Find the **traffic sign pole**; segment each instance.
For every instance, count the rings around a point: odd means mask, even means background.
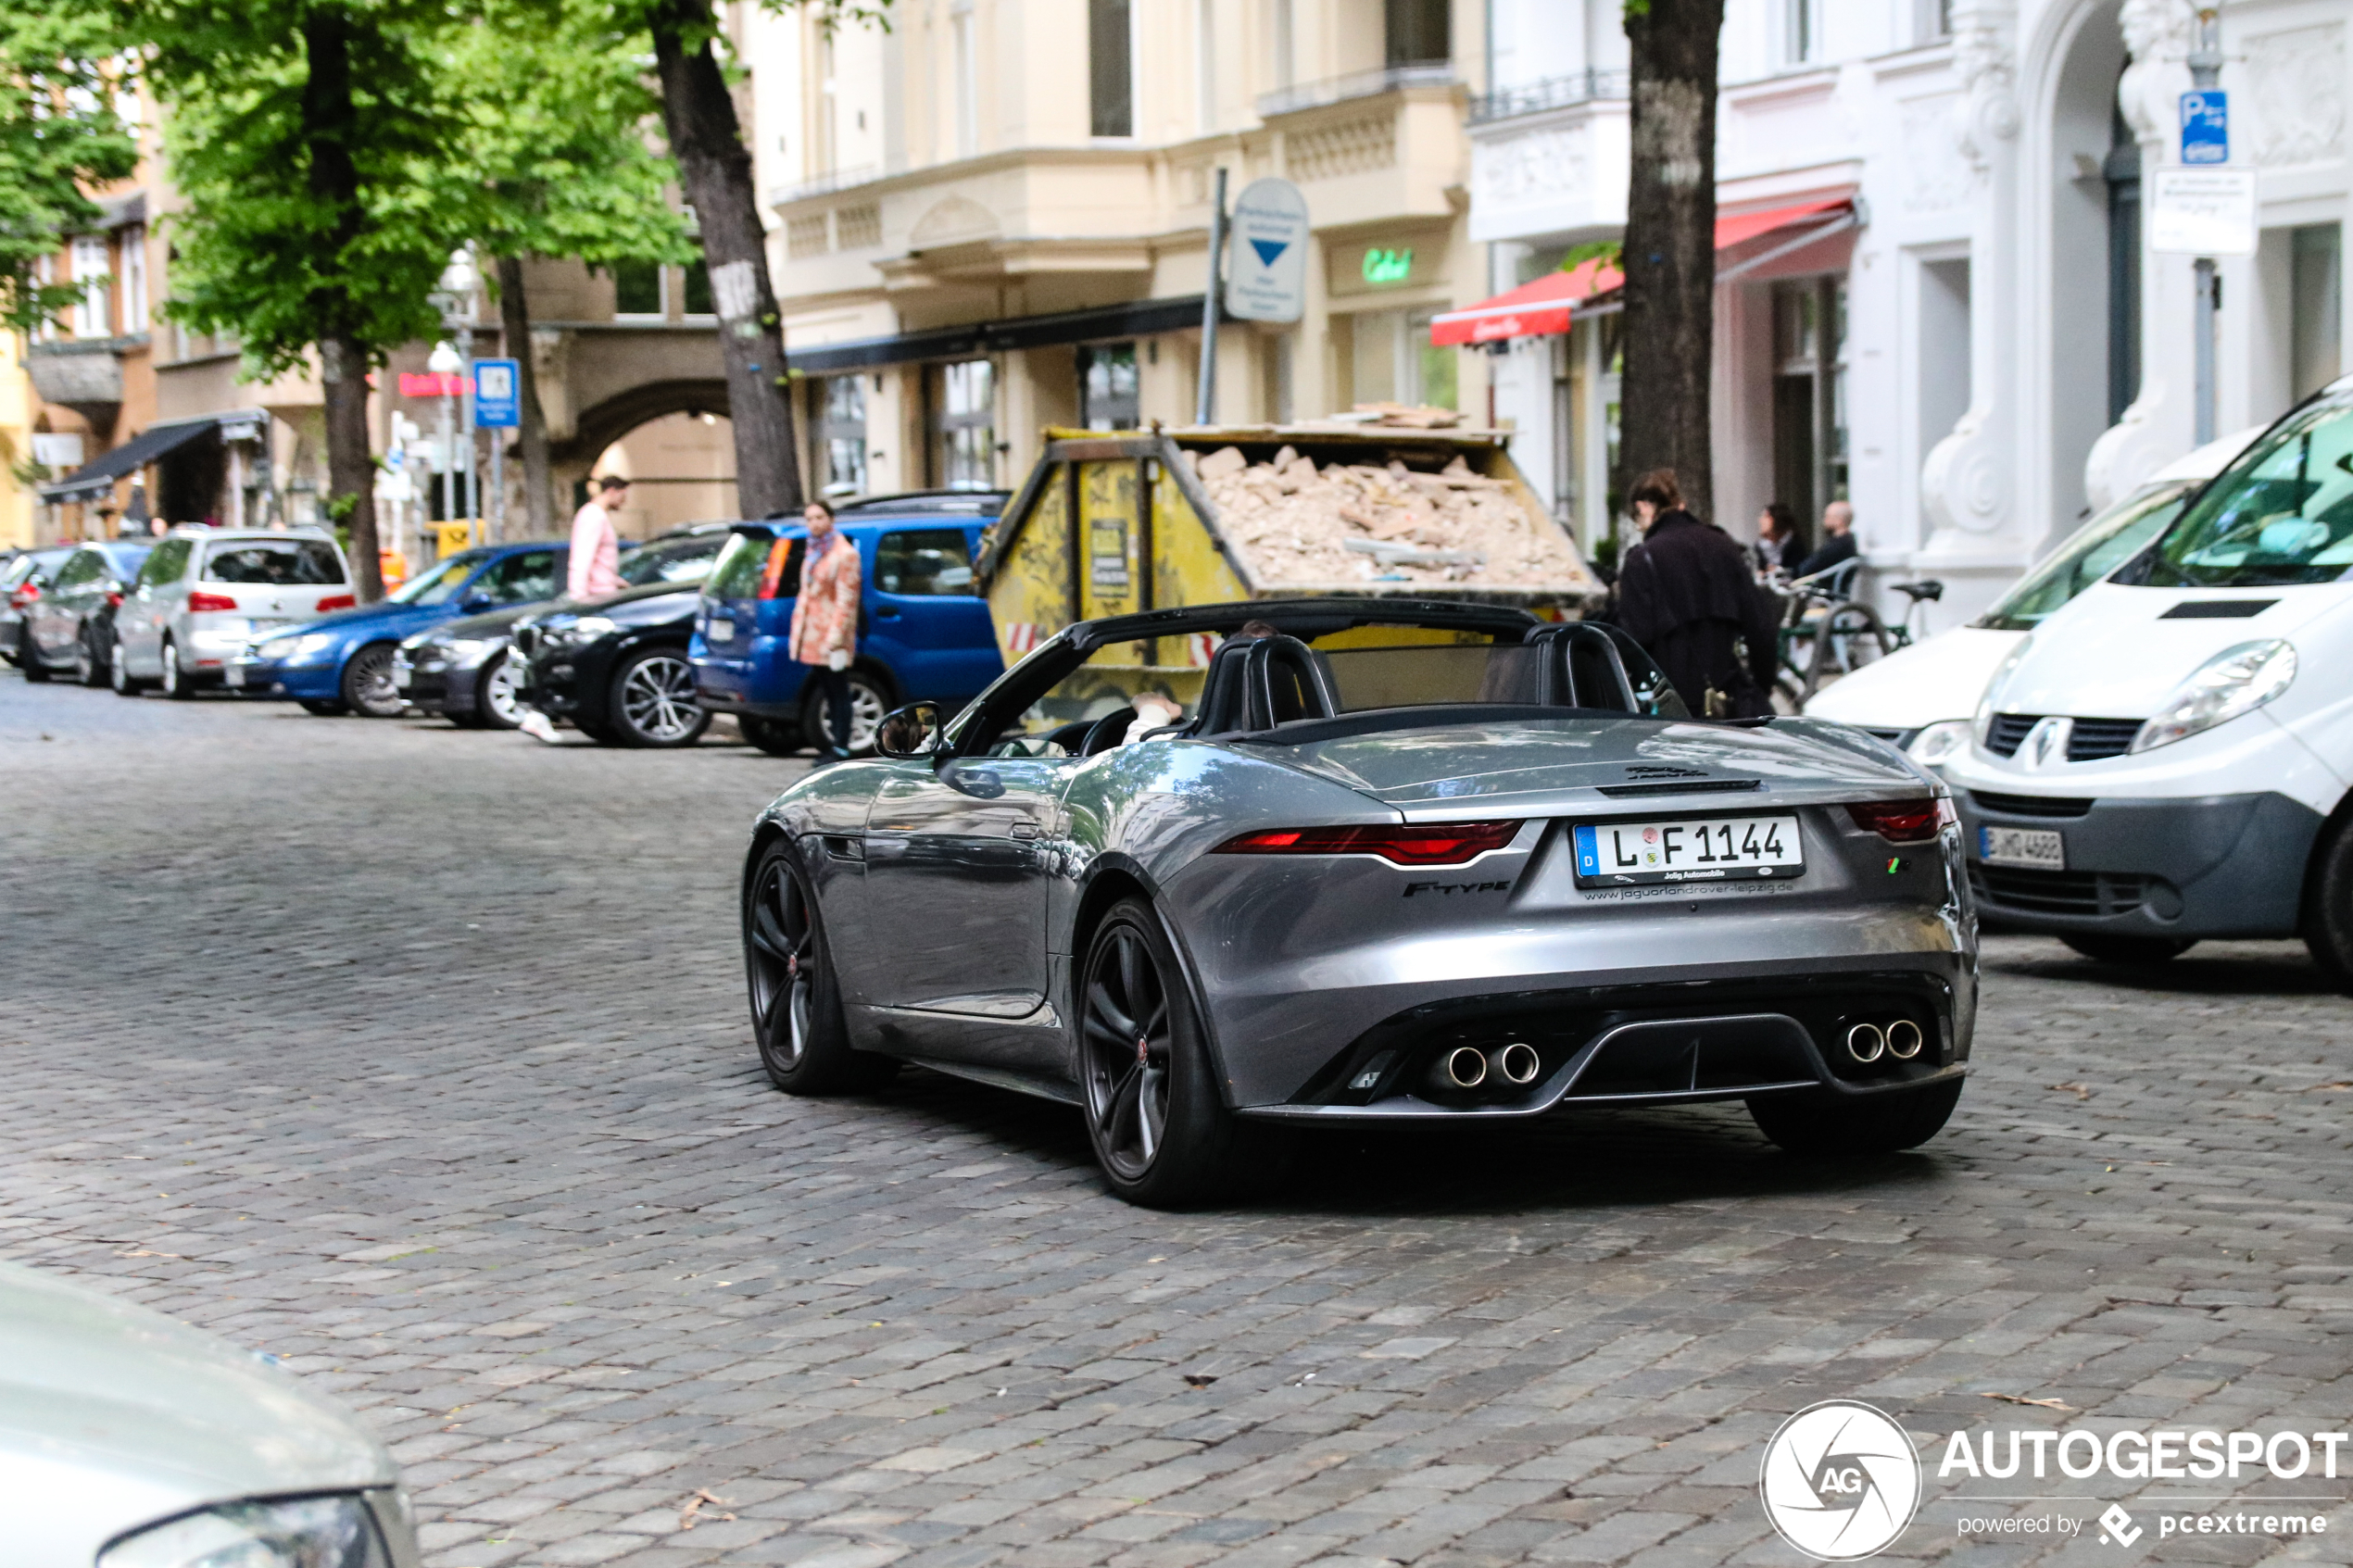
[[[1214,204],[1208,250],[1208,276],[1205,289],[1196,423],[1204,426],[1212,424],[1214,415],[1217,334],[1222,294],[1221,267],[1226,242],[1227,169],[1220,165],[1214,175]]]
[[[504,431],[520,427],[520,361],[510,358],[482,358],[472,362],[470,386],[474,427],[491,432],[490,457],[491,516],[489,525],[494,541],[504,542],[507,505],[503,478]]]
[[[2197,11],[2198,41],[2188,60],[2196,91],[2183,95],[2183,163],[2228,163],[2227,99],[2218,87],[2222,56],[2219,45],[2219,6],[2202,3]],[[2194,260],[2195,442],[2201,447],[2216,439],[2216,309],[2219,281],[2216,259],[2202,255]]]

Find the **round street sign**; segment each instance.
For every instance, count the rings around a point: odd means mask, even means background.
[[[1304,313],[1309,219],[1304,196],[1291,182],[1272,177],[1256,180],[1241,191],[1232,212],[1230,254],[1227,270],[1226,311],[1235,319],[1277,322],[1298,321]]]

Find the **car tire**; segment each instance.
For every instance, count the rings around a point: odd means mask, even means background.
[[[96,645],[94,630],[85,625],[75,641],[74,679],[82,686],[95,688],[108,684],[108,659]]]
[[[37,644],[28,629],[20,633],[19,662],[23,677],[28,683],[44,684],[52,680],[51,672],[44,661]]]
[[[798,727],[783,721],[753,715],[737,715],[737,725],[745,742],[770,755],[781,757],[796,755],[802,744]]]
[[[1133,897],[1112,906],[1089,939],[1074,1009],[1080,1021],[1080,1087],[1087,1129],[1107,1185],[1117,1197],[1141,1207],[1172,1209],[1199,1206],[1280,1178],[1288,1143],[1276,1129],[1248,1126],[1224,1104],[1199,1017],[1173,947],[1151,905]]]
[[[2100,962],[2125,966],[2150,967],[2168,962],[2196,946],[2196,938],[2175,938],[2095,934],[2071,934],[2059,936],[2064,945],[2082,957]]]
[[[118,633],[113,639],[108,662],[108,683],[117,695],[127,697],[137,697],[150,683],[132,677],[128,671],[126,653],[120,636]]]
[[[520,676],[510,648],[492,655],[478,677],[475,696],[475,708],[469,722],[474,727],[496,730],[514,730],[520,726],[523,711],[520,689]]]
[[[331,699],[297,699],[299,707],[314,716],[335,717],[346,715],[350,710],[342,701]]]
[[[622,744],[643,748],[671,748],[695,745],[708,729],[712,716],[695,697],[694,671],[684,648],[662,646],[641,649],[624,658],[611,678],[606,705],[609,723]]]
[[[854,665],[844,672],[850,687],[851,710],[851,734],[848,749],[851,756],[870,754],[875,728],[895,705],[890,688],[883,679],[868,670]],[[802,743],[824,752],[830,734],[828,707],[808,683],[804,682],[799,730]]]
[[[2339,822],[2324,838],[2313,857],[2308,878],[2300,934],[2321,973],[2340,991],[2353,994],[2353,818]]]
[[[1929,1140],[1944,1126],[1960,1096],[1964,1081],[1956,1079],[1918,1088],[1851,1098],[1827,1090],[1757,1096],[1745,1101],[1752,1119],[1767,1138],[1792,1154],[1812,1157],[1848,1158],[1885,1154],[1911,1148]]]
[[[341,700],[345,707],[362,717],[380,719],[398,718],[408,706],[393,681],[392,667],[396,651],[391,643],[371,643],[359,647],[346,662],[340,683]]]
[[[742,909],[742,927],[753,1029],[761,1064],[776,1088],[799,1097],[870,1091],[882,1087],[896,1074],[898,1063],[892,1059],[855,1050],[850,1044],[837,980],[821,911],[791,842],[779,836],[770,842],[754,866]]]
[[[176,644],[167,636],[160,645],[159,653],[160,675],[157,686],[167,698],[186,700],[194,696],[194,689],[182,664]]]

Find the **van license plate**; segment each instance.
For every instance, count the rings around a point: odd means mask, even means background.
[[[1795,877],[1804,874],[1802,843],[1795,816],[1775,815],[1722,819],[1577,824],[1575,829],[1576,881],[1580,886],[1613,886],[1641,884],[1724,881]]]
[[[1987,864],[2055,871],[2065,869],[2062,834],[2056,831],[1999,826],[1982,826],[1980,830],[1980,859]]]

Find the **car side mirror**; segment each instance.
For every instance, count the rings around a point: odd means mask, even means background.
[[[925,701],[906,705],[887,715],[876,731],[875,749],[882,757],[899,759],[913,759],[936,756],[944,748],[943,720],[937,704]]]
[[[480,593],[472,593],[464,596],[459,607],[461,612],[469,614],[481,613],[496,608],[497,600],[490,595]]]

